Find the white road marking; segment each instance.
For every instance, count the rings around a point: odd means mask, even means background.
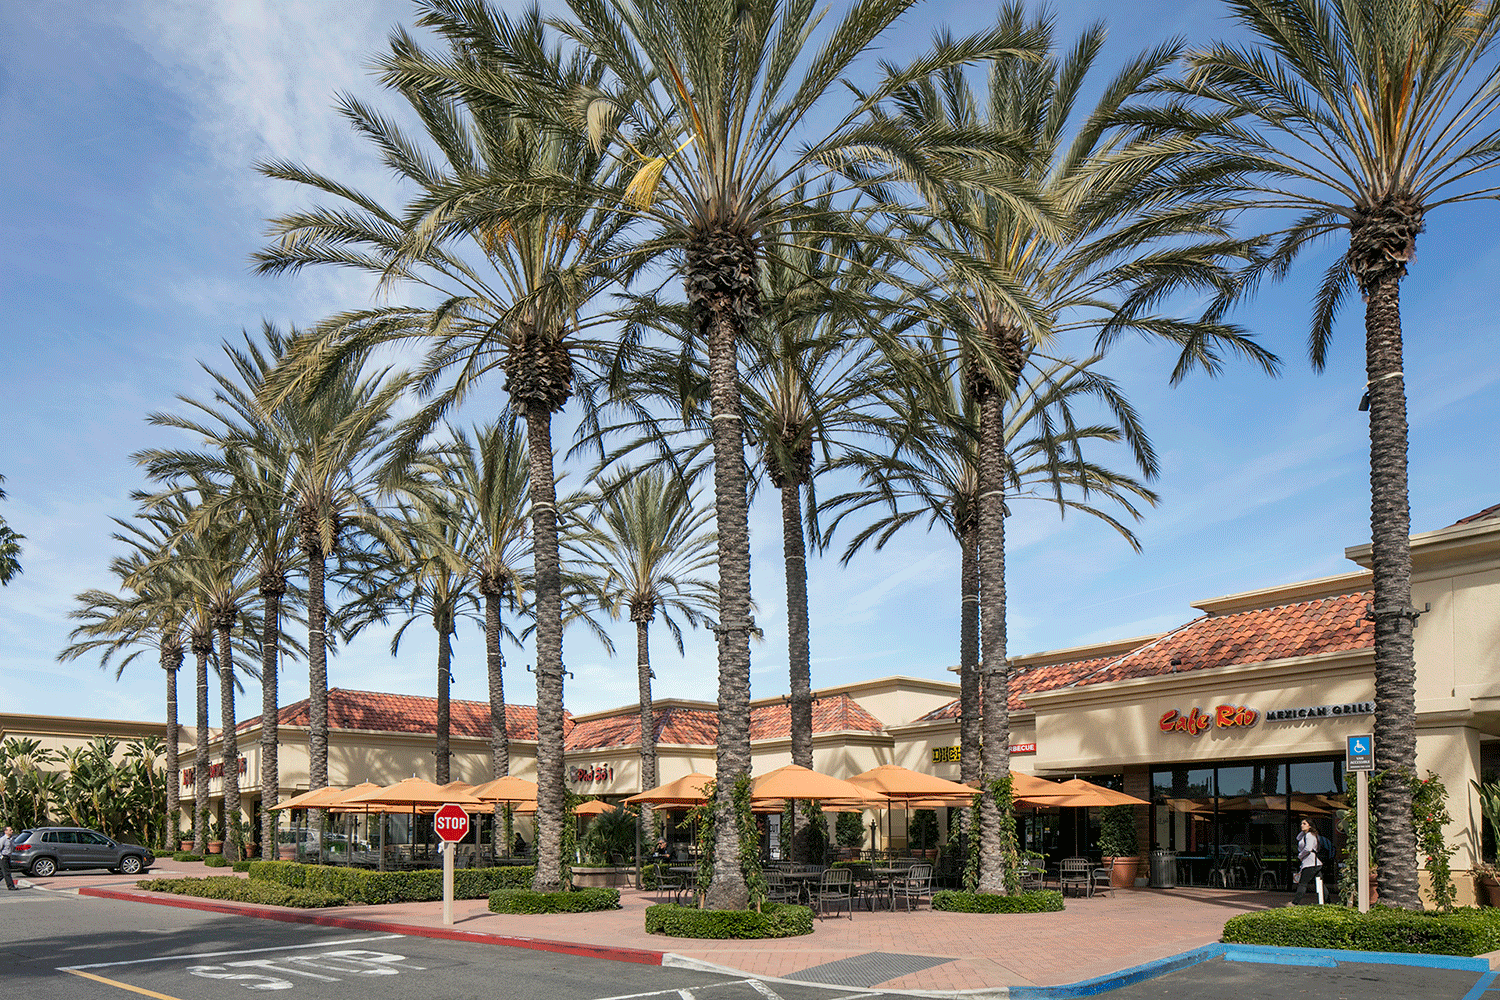
[[[298,950],[402,938],[400,934],[381,935],[346,939],[319,941],[296,945],[179,955],[170,955],[125,961],[87,964],[65,967],[57,967],[57,971],[67,971],[143,964],[159,962],[182,961],[293,950]]]
[[[783,999],[760,980],[752,979],[747,981],[751,987],[769,1000],[781,1000]]]
[[[599,998],[597,1000],[637,1000],[641,998],[676,995],[686,1000],[698,1000],[691,989],[666,989],[661,990]],[[709,984],[696,988],[702,990],[755,982],[755,980],[747,979],[742,979]]]
[[[349,949],[306,956],[297,955],[243,960],[215,965],[187,966],[185,972],[204,978],[240,981],[246,988],[254,990],[278,990],[294,988],[294,983],[268,973],[301,977],[326,982],[337,982],[348,976],[364,974],[395,975],[404,970],[425,971],[425,967],[404,964],[407,959],[403,955],[357,949]],[[329,976],[308,969],[339,972],[341,976]],[[238,973],[237,969],[258,969],[259,973]],[[399,969],[392,963],[404,963]]]

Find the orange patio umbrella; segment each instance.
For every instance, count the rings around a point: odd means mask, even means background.
[[[618,807],[610,803],[600,800],[591,800],[578,805],[573,811],[575,816],[594,816],[617,811]]]
[[[892,815],[895,804],[899,802],[905,809],[934,809],[940,806],[970,804],[977,791],[970,786],[896,765],[882,765],[849,778],[848,782],[884,798],[887,816],[887,847],[891,841]]]
[[[1056,784],[1058,791],[1039,795],[1029,794],[1024,797],[1034,804],[1074,807],[1104,807],[1122,805],[1150,805],[1146,800],[1076,778]]]
[[[708,801],[703,788],[715,780],[713,776],[696,772],[624,799],[625,804],[645,803],[655,806],[688,809]]]
[[[537,783],[516,776],[506,775],[473,787],[468,794],[489,803],[516,803],[535,802],[537,795]]]
[[[299,809],[315,809],[328,807],[336,799],[348,790],[338,786],[325,786],[325,787],[301,793],[287,800],[270,807],[271,810]]]
[[[344,804],[352,805],[417,806],[440,806],[449,802],[466,807],[480,807],[487,804],[469,792],[448,789],[421,778],[412,777],[383,788],[379,788],[344,800]]]
[[[776,799],[787,800],[827,800],[836,804],[857,804],[880,805],[880,797],[855,784],[794,764],[789,764],[753,779],[751,797],[752,803]]]

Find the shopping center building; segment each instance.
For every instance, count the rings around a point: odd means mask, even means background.
[[[1012,658],[1011,767],[1045,777],[1083,776],[1151,801],[1136,811],[1141,845],[1177,852],[1179,878],[1204,883],[1237,857],[1232,875],[1253,884],[1287,884],[1288,849],[1295,821],[1305,815],[1338,840],[1340,811],[1347,806],[1343,756],[1347,736],[1372,733],[1374,701],[1369,545],[1346,549],[1352,572],[1206,600],[1193,605],[1201,614],[1166,633]],[[1445,528],[1413,536],[1418,771],[1436,773],[1448,790],[1455,872],[1469,869],[1483,849],[1476,783],[1500,768],[1500,509],[1499,505]],[[888,762],[954,779],[959,778],[957,684],[897,676],[818,690],[814,707],[814,767],[844,777]],[[435,699],[335,689],[330,694],[330,782],[346,785],[432,775]],[[638,707],[633,705],[566,719],[566,782],[572,791],[616,800],[640,790]],[[660,782],[714,769],[715,705],[670,698],[655,702]],[[1089,851],[1098,819],[1090,809],[1031,810],[1022,825],[1028,846],[1056,856]],[[453,779],[476,782],[490,778],[489,705],[459,701],[452,708]],[[751,735],[755,774],[790,762],[789,706],[779,696],[752,704]],[[280,710],[280,798],[307,788],[306,701]],[[527,705],[509,706],[510,773],[535,777],[535,712]],[[258,719],[239,726],[247,812],[258,807]],[[905,846],[902,814],[890,824],[871,811],[865,823],[882,848]],[[191,775],[181,776],[185,812],[191,809]],[[1460,900],[1472,900],[1471,880],[1459,877]]]

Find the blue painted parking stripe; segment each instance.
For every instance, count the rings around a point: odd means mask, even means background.
[[[1490,971],[1482,975],[1476,983],[1464,996],[1461,1000],[1479,1000],[1482,994],[1486,992],[1497,976],[1497,972]]]

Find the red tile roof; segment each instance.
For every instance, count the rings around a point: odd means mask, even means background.
[[[1010,678],[1010,696],[1008,700],[1009,711],[1020,711],[1026,708],[1024,698],[1026,694],[1055,689],[1075,683],[1081,678],[1112,662],[1115,657],[1095,657],[1018,669]],[[957,699],[922,716],[917,721],[937,721],[960,718],[960,704]]]
[[[437,698],[431,697],[330,688],[328,700],[328,722],[330,730],[359,730],[414,733],[436,733]],[[450,731],[452,735],[488,739],[491,725],[489,703],[454,699],[450,703]],[[533,741],[537,739],[536,708],[529,705],[506,704],[506,728],[509,739]],[[306,726],[310,724],[310,700],[305,699],[278,709],[278,721],[280,725]],[[261,720],[259,716],[238,725],[240,730],[257,726]],[[573,725],[571,717],[565,715],[565,733]]]
[[[717,719],[714,710],[670,705],[656,710],[657,743],[692,746],[714,746],[717,740]],[[628,713],[586,720],[575,725],[566,742],[566,749],[571,751],[640,745],[639,712],[633,709]],[[815,734],[840,731],[881,732],[883,725],[847,694],[819,697],[813,704],[813,730]],[[749,734],[752,740],[787,738],[790,734],[790,707],[785,702],[752,707]]]
[[[1500,504],[1497,504],[1467,517],[1461,519],[1449,527],[1455,527],[1491,518],[1500,518]]]
[[[1373,594],[1367,591],[1260,609],[1201,617],[1104,666],[1078,683],[1090,684],[1306,656],[1373,647],[1373,623],[1364,616]]]

